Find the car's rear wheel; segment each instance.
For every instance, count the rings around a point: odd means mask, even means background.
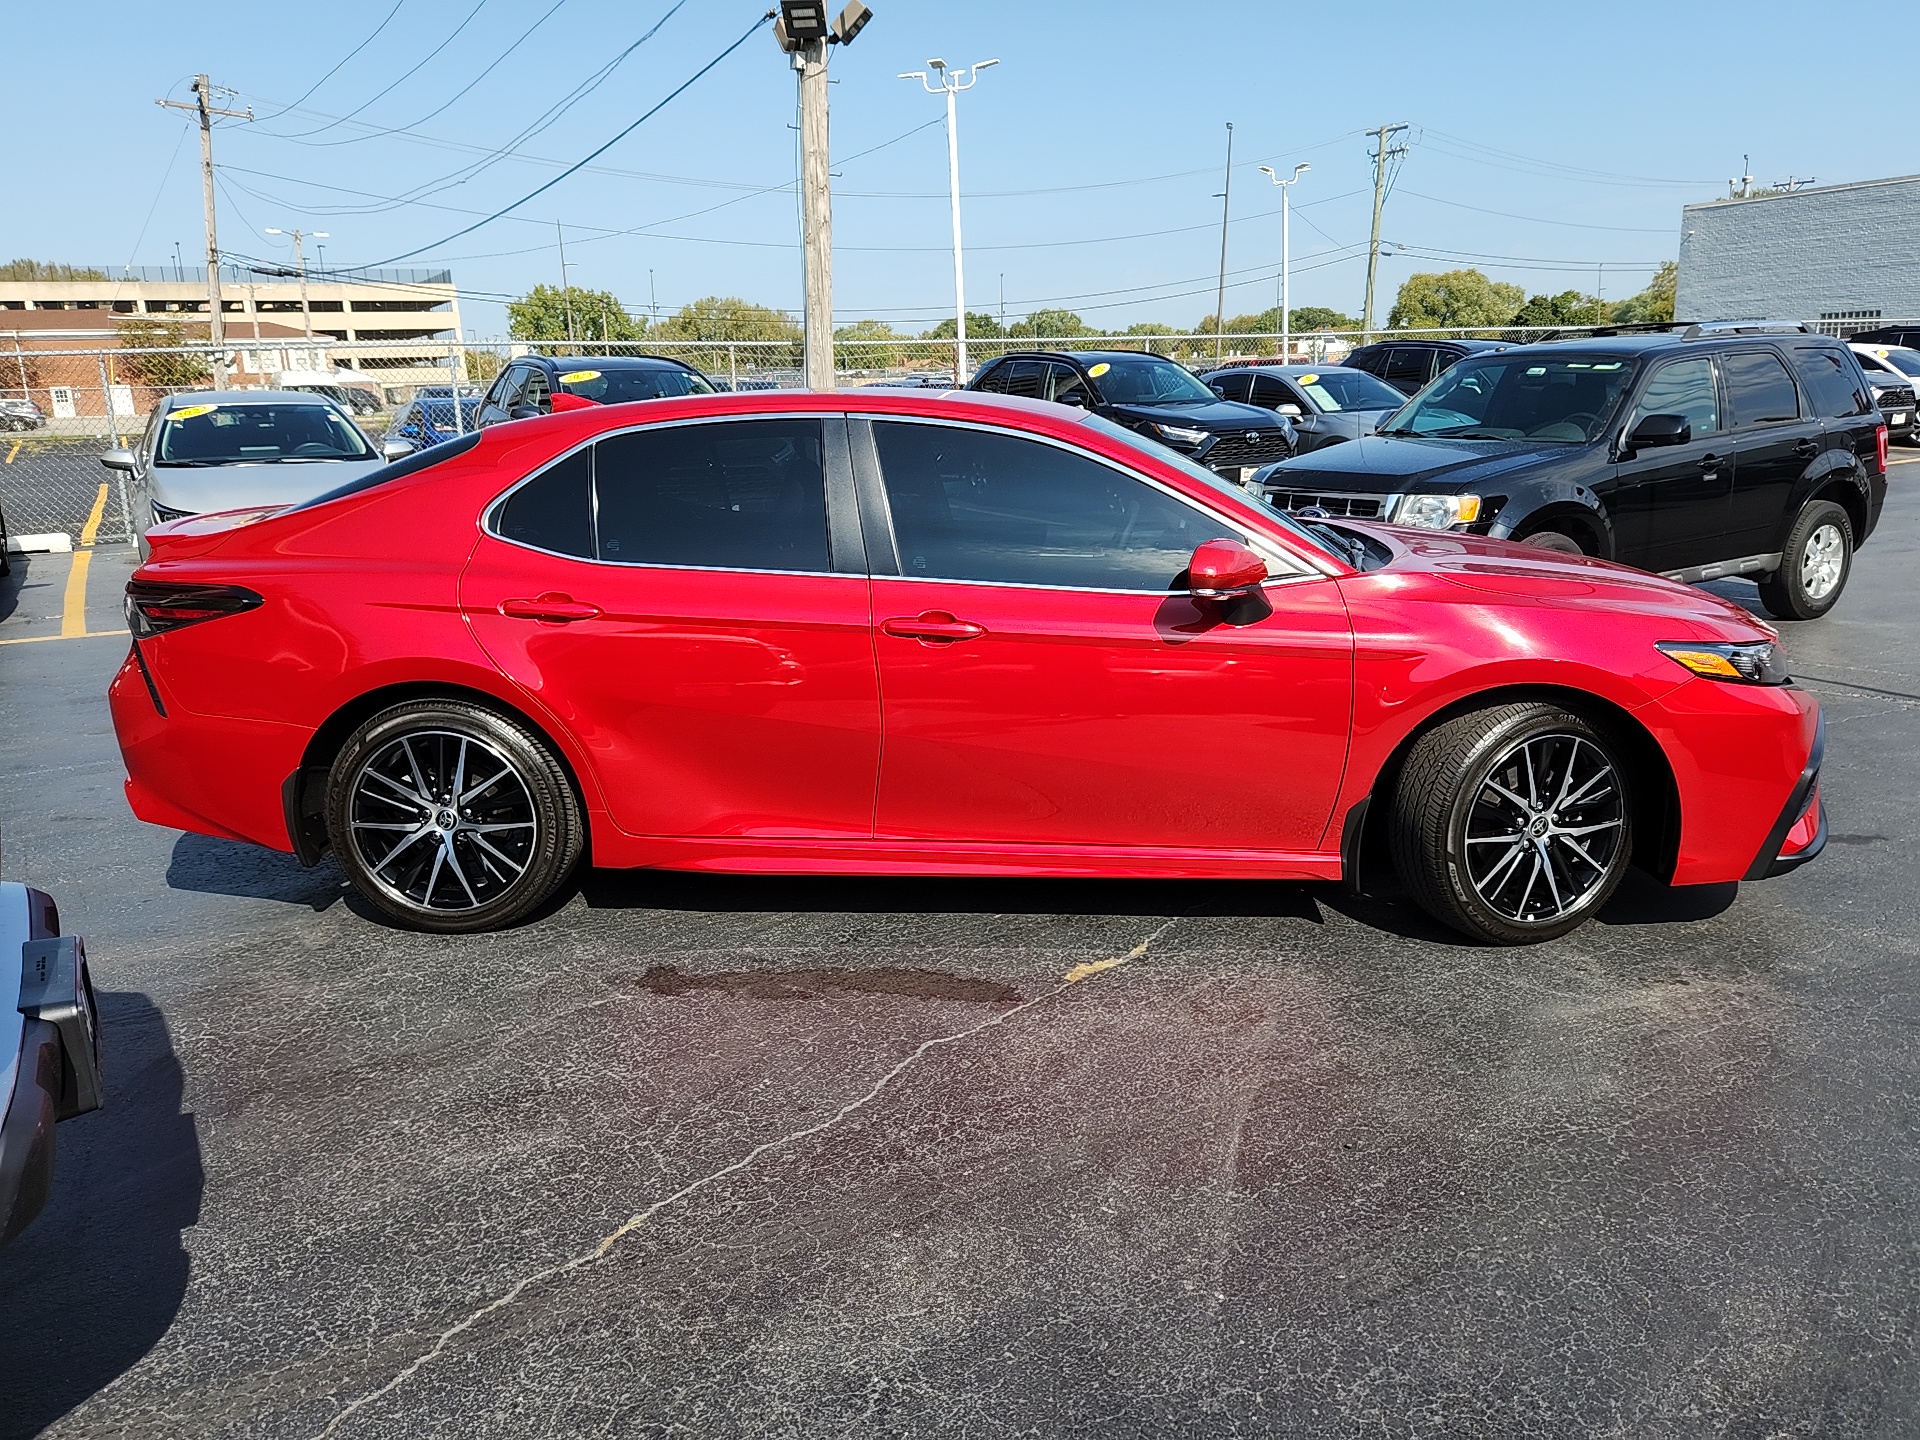
[[[550,898],[567,879],[583,851],[584,827],[576,798],[561,764],[543,741],[518,723],[468,702],[448,700],[408,702],[374,715],[353,732],[330,768],[325,814],[332,846],[353,885],[381,912],[405,926],[438,932],[467,933],[499,928],[519,920]]]
[[[1559,707],[1542,703],[1518,703],[1469,713],[1438,726],[1417,741],[1401,769],[1390,812],[1390,836],[1396,870],[1419,904],[1438,919],[1476,939],[1503,945],[1532,943],[1562,936],[1586,921],[1612,894],[1630,864],[1632,808],[1628,771],[1615,741],[1589,722]]]
[[[1831,501],[1815,501],[1800,511],[1783,548],[1780,568],[1759,583],[1760,598],[1768,611],[1777,618],[1799,620],[1819,619],[1837,603],[1849,577],[1854,540],[1850,518],[1841,506]]]

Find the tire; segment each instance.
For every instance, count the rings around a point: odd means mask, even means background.
[[[1814,501],[1803,508],[1789,532],[1779,569],[1759,583],[1759,595],[1767,611],[1778,619],[1811,620],[1826,615],[1837,602],[1849,578],[1854,541],[1850,519],[1842,506],[1830,501]]]
[[[1582,718],[1548,703],[1517,703],[1469,713],[1438,726],[1417,740],[1402,766],[1389,813],[1389,834],[1396,871],[1417,902],[1436,919],[1477,940],[1504,946],[1554,939],[1577,928],[1605,903],[1622,879],[1631,859],[1633,814],[1629,771],[1617,742]]]
[[[325,809],[328,833],[341,866],[360,894],[391,920],[409,928],[442,933],[474,933],[511,926],[551,898],[572,873],[584,849],[585,825],[568,777],[548,745],[523,725],[479,706],[457,700],[427,700],[399,704],[368,719],[351,734],[329,770]],[[457,776],[468,804],[449,803]],[[476,769],[491,782],[479,784]]]
[[[1532,546],[1556,553],[1575,555],[1584,555],[1588,553],[1578,540],[1565,532],[1543,529],[1518,538],[1520,543]]]

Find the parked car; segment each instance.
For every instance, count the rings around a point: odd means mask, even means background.
[[[950,390],[958,387],[952,375],[945,372],[935,374],[919,374],[868,381],[863,388],[873,388],[877,387],[937,390]]]
[[[1920,388],[1920,351],[1907,346],[1863,343],[1856,340],[1848,345],[1861,365],[1878,399],[1887,391],[1903,387],[1911,391]],[[1880,405],[1888,420],[1890,440],[1901,441],[1914,439],[1916,417],[1912,403],[1903,403],[1896,397]]]
[[[1163,357],[1124,351],[1016,352],[983,365],[966,387],[970,391],[1042,400],[1083,409],[1140,433],[1231,479],[1247,480],[1262,466],[1295,453],[1293,424],[1269,410],[1222,399],[1184,367]]]
[[[294,392],[321,395],[336,402],[356,417],[377,413],[382,408],[380,398],[371,390],[361,385],[324,382],[308,382],[288,383],[283,381],[277,388]]]
[[[0,576],[11,575],[10,544],[10,536],[7,525],[4,509],[0,507]]]
[[[1373,436],[1278,466],[1258,478],[1278,504],[1440,530],[1523,540],[1545,549],[1617,559],[1685,582],[1751,575],[1769,612],[1781,618],[1812,619],[1832,609],[1847,582],[1853,551],[1873,532],[1886,494],[1886,428],[1855,357],[1840,343],[1801,326],[1715,323],[1671,333],[1610,336],[1484,353],[1458,362]]]
[[[129,475],[130,504],[138,528],[212,511],[297,504],[378,469],[386,460],[344,410],[325,396],[279,391],[208,391],[166,395],[154,408],[143,434],[130,447],[110,450],[101,457],[103,465]],[[149,554],[146,539],[140,539],[140,554]]]
[[[600,405],[716,392],[715,386],[696,368],[671,358],[647,356],[601,356],[551,357],[529,355],[513,360],[486,391],[479,413],[480,427],[553,412],[552,395],[560,392]]]
[[[0,882],[0,972],[10,1002],[0,1006],[0,1246],[17,1236],[41,1211],[50,1190],[56,1147],[55,1124],[99,1108],[102,1102],[101,1050],[97,1012],[84,949],[79,937],[61,935],[57,906],[46,893],[15,882]]]
[[[1889,443],[1911,443],[1915,433],[1916,392],[1915,382],[1875,369],[1865,369],[1865,377],[1887,427]]]
[[[1773,631],[1728,600],[1617,565],[1492,540],[1331,521],[1302,524],[1156,441],[1087,411],[990,395],[876,390],[671,398],[646,406],[584,409],[443,444],[300,508],[177,521],[152,531],[153,555],[127,587],[134,646],[109,691],[133,811],[151,823],[245,839],[315,861],[329,848],[369,904],[397,923],[445,933],[496,929],[547,904],[586,854],[596,866],[814,874],[998,874],[1359,880],[1372,846],[1384,842],[1420,904],[1480,940],[1516,944],[1565,933],[1601,907],[1631,862],[1676,886],[1755,879],[1810,860],[1825,842],[1818,701],[1788,683]]]
[[[0,398],[0,431],[24,431],[42,428],[46,425],[46,415],[35,402],[24,398]]]
[[[1462,358],[1509,348],[1504,342],[1477,340],[1400,339],[1375,343],[1357,348],[1347,355],[1344,365],[1371,373],[1409,397]]]
[[[382,454],[388,458],[395,458],[456,438],[461,434],[477,429],[481,397],[464,397],[459,402],[459,416],[457,425],[452,398],[423,398],[416,396],[396,415],[382,437]]]
[[[1298,455],[1373,433],[1378,424],[1405,404],[1405,396],[1368,372],[1341,366],[1285,365],[1227,367],[1200,377],[1222,398],[1253,404],[1287,417],[1296,431]]]

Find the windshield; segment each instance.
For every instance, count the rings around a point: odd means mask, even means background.
[[[234,464],[374,459],[374,452],[357,427],[331,405],[217,402],[189,405],[166,414],[155,448],[155,463],[165,466],[208,466]]]
[[[1102,361],[1088,366],[1087,372],[1109,404],[1155,404],[1189,402],[1216,402],[1219,397],[1182,366],[1170,361],[1143,358]]]
[[[715,393],[713,387],[694,371],[664,367],[658,368],[612,368],[605,370],[586,368],[564,372],[559,375],[559,387],[567,393],[606,404],[699,394]]]
[[[1088,415],[1083,423],[1105,435],[1123,442],[1138,453],[1178,470],[1218,494],[1228,495],[1250,505],[1279,523],[1285,531],[1322,553],[1330,553],[1327,541],[1309,530],[1286,512],[1272,505],[1265,497],[1224,480],[1221,476],[1163,445],[1098,415]]]
[[[1354,410],[1398,409],[1407,399],[1402,393],[1371,374],[1358,370],[1307,372],[1294,378],[1317,410],[1324,413]]]
[[[1629,357],[1600,355],[1538,356],[1510,352],[1482,359],[1467,358],[1455,364],[1396,415],[1379,433],[1444,438],[1520,440],[1583,444],[1601,434],[1620,399],[1633,366]]]
[[[1920,377],[1920,350],[1903,347],[1891,347],[1883,349],[1877,348],[1872,352],[1906,375],[1912,377]]]

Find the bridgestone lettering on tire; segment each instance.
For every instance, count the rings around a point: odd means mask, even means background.
[[[460,933],[500,928],[522,918],[552,896],[573,869],[583,849],[584,829],[575,797],[561,765],[542,740],[517,723],[478,706],[452,700],[410,702],[382,712],[361,725],[347,741],[330,770],[325,808],[329,834],[340,863],[359,892],[386,915],[411,928]]]
[[[1796,519],[1783,549],[1780,569],[1759,584],[1760,598],[1769,612],[1780,619],[1809,620],[1824,616],[1837,602],[1850,575],[1851,559],[1855,539],[1850,518],[1841,506],[1830,501],[1816,501],[1806,506]]]
[[[1605,904],[1631,863],[1633,799],[1628,769],[1614,740],[1579,716],[1545,703],[1520,703],[1469,713],[1438,726],[1418,740],[1405,760],[1391,803],[1389,829],[1396,870],[1418,903],[1439,920],[1477,939],[1499,944],[1533,943],[1569,933]]]

